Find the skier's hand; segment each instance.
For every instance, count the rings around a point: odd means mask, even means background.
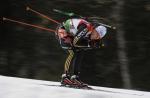
[[[104,44],[102,41],[98,40],[93,40],[89,42],[90,47],[94,49],[101,48],[105,45]]]

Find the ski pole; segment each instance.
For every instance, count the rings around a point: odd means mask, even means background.
[[[34,10],[27,6],[26,9],[28,11],[30,11],[39,15],[42,16],[42,17],[47,19],[57,24],[59,24],[61,23],[43,14],[39,12]]]
[[[72,16],[76,16],[75,15],[80,17],[81,18],[86,18],[80,15],[78,15],[76,14],[71,12],[71,13],[60,10],[56,9],[53,9],[53,11],[64,15],[72,17]],[[99,24],[107,27],[115,30],[116,28],[116,27],[109,25],[101,23],[99,23]],[[90,19],[92,17],[87,17],[87,19]],[[100,17],[102,18],[100,19],[106,19],[104,18]]]
[[[117,27],[113,26],[101,23],[97,23],[101,25],[112,29],[115,30],[116,28]]]
[[[51,32],[55,32],[55,30],[43,27],[36,25],[27,23],[20,21],[14,20],[9,18],[3,17],[3,21],[8,21],[20,24],[28,26],[37,28]]]

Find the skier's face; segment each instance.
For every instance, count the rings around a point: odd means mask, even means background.
[[[63,29],[58,29],[58,33],[57,31],[59,38],[63,38],[67,36],[67,34],[65,30]]]

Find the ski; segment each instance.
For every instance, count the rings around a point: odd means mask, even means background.
[[[39,84],[42,85],[48,86],[61,87],[69,88],[76,89],[87,90],[98,91],[103,92],[107,92],[115,94],[117,93],[120,94],[125,94],[134,95],[141,96],[144,94],[133,94],[124,92],[116,91],[107,90],[95,88],[90,86],[84,87],[71,86],[67,85],[60,85],[62,84],[58,85],[60,84],[57,85],[53,84],[55,85],[45,84]]]
[[[54,85],[44,84],[39,84],[42,85],[48,86],[61,87],[72,88],[77,89],[81,89],[90,90],[94,90],[92,87],[88,86],[83,86],[71,85],[61,85],[63,84],[58,85]]]
[[[93,88],[91,87],[90,87],[86,85],[87,86],[77,85],[62,85],[61,83],[60,87],[66,87],[70,88],[83,89],[89,89],[89,90]]]

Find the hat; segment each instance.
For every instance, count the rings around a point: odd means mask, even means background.
[[[106,27],[102,26],[99,26],[94,29],[97,31],[101,38],[105,36],[106,35],[106,31],[107,31]]]

